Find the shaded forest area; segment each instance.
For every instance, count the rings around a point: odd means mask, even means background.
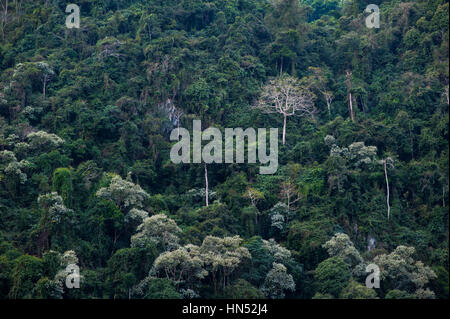
[[[76,0],[82,17],[79,30],[65,27],[67,0],[0,0],[0,298],[448,298],[449,108],[448,40],[449,8],[448,1],[312,0]],[[170,160],[170,133],[176,126],[191,129],[193,118],[216,128],[284,127],[281,114],[266,114],[255,106],[269,83],[278,84],[286,79],[308,91],[316,111],[312,116],[290,116],[286,122],[285,143],[279,142],[279,168],[275,175],[259,175],[258,164],[173,164]],[[380,28],[366,28],[364,10],[370,2],[380,7]],[[381,287],[369,290],[365,284],[368,263],[380,267]],[[80,266],[81,288],[69,289],[65,284],[69,264]]]

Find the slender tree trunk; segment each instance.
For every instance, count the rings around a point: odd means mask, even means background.
[[[346,72],[346,83],[348,95],[348,103],[350,116],[352,121],[354,122],[353,100],[353,97],[351,92],[352,90],[352,72],[348,70]]]
[[[287,115],[285,114],[284,114],[283,127],[283,131],[282,142],[284,146],[285,144],[286,128],[287,119]]]
[[[411,147],[411,157],[413,161],[414,159],[414,143],[411,129],[411,125],[410,123],[409,128],[410,141]]]
[[[444,96],[445,94],[446,98],[447,105],[450,105],[449,102],[449,88],[448,85],[445,89]]]
[[[384,170],[386,182],[387,194],[387,212],[388,220],[390,217],[390,207],[389,200],[390,196],[389,185],[387,171],[387,162],[388,161],[384,160]]]
[[[209,206],[209,189],[208,180],[207,167],[206,163],[204,163],[205,177],[205,185],[206,197],[205,195],[206,199],[206,206]]]
[[[281,58],[280,61],[280,78],[282,76],[283,70],[283,58]]]
[[[47,81],[45,77],[44,79],[43,84],[43,98],[45,101],[46,93],[46,85]]]
[[[442,190],[442,206],[445,207],[445,187],[443,183]]]
[[[325,97],[327,105],[329,117],[331,118],[331,103],[330,98],[326,97]]]
[[[287,205],[289,211],[290,208],[290,194],[288,191],[287,198]]]
[[[349,110],[351,119],[354,123],[354,114],[353,110],[352,95],[350,91],[348,94],[349,106]]]
[[[4,30],[7,24],[8,6],[8,0],[6,0],[5,4],[3,9],[4,9],[2,21],[2,38],[4,41],[5,37],[5,30]]]

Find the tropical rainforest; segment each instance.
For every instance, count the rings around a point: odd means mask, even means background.
[[[387,299],[449,298],[449,240],[448,217],[449,193],[449,1],[348,0],[0,0],[0,299],[125,299],[192,298]],[[201,120],[203,128],[279,128],[278,168],[275,174],[261,174],[256,163],[173,163],[170,158],[172,130],[192,127],[193,120]],[[275,95],[288,87],[301,101],[289,112],[284,109],[267,112]],[[72,3],[79,7],[79,27],[68,28],[66,6]],[[367,8],[371,3],[379,8],[379,27],[370,26]]]

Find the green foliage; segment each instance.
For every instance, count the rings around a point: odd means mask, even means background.
[[[224,290],[223,297],[227,299],[260,299],[264,298],[264,294],[254,286],[245,280],[243,279],[238,279],[236,282],[230,285]]]
[[[44,271],[43,266],[42,260],[36,257],[27,255],[23,255],[14,260],[13,268],[11,275],[12,282],[11,289],[9,293],[9,297],[14,299],[21,298],[32,298],[34,293],[34,288],[37,283],[40,279]]]
[[[314,273],[315,282],[318,292],[324,294],[330,294],[335,297],[338,297],[343,289],[349,284],[349,280],[351,276],[348,266],[341,257],[336,256],[327,259],[319,264],[315,270]]]
[[[146,299],[180,299],[181,297],[179,293],[175,289],[173,282],[167,279],[163,278],[152,278],[149,282],[147,290],[144,297]]]
[[[416,299],[415,295],[409,293],[401,290],[391,290],[386,294],[385,299]]]
[[[73,193],[72,174],[71,170],[67,168],[59,168],[54,171],[53,176],[53,180],[52,191],[54,191],[61,195],[64,201],[64,204],[70,206],[73,204]]]
[[[375,289],[368,288],[365,286],[361,284],[354,281],[350,281],[348,285],[343,289],[341,293],[340,298],[347,299],[375,299],[377,298],[377,294],[375,290]]]
[[[143,279],[147,273],[146,269],[149,269],[157,256],[157,250],[151,246],[147,248],[126,248],[118,250],[108,261],[106,269],[106,282],[105,284],[107,291],[111,297],[115,299],[122,298],[128,298],[130,290],[138,281]]]
[[[376,0],[381,12],[381,28],[371,30],[364,25],[366,1],[275,0],[82,1],[82,28],[69,30],[64,26],[65,4],[56,1],[39,0],[33,1],[10,1],[7,14],[1,6],[0,45],[0,298],[249,298],[262,297],[279,298],[448,298],[448,207],[449,203],[448,26],[449,3],[444,0],[399,2],[395,0]],[[260,175],[256,163],[208,164],[209,206],[205,207],[205,166],[194,163],[176,165],[170,161],[170,132],[178,127],[191,128],[193,119],[202,119],[203,128],[275,128],[284,129],[283,116],[261,114],[254,107],[258,100],[274,101],[265,93],[276,93],[283,80],[288,78],[297,94],[314,102],[304,104],[317,112],[311,118],[288,116],[285,146],[279,135],[279,168],[274,175]],[[64,254],[77,258],[83,278],[80,290],[64,289]],[[365,265],[379,263],[382,279],[376,296],[364,287]]]

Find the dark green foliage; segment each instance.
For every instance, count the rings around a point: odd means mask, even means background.
[[[247,281],[243,279],[239,279],[233,284],[227,287],[223,293],[223,297],[229,299],[260,299],[264,298],[264,294],[258,289]]]
[[[43,266],[42,260],[36,257],[27,255],[23,255],[14,260],[11,276],[12,281],[11,285],[11,289],[9,293],[9,297],[14,299],[21,298],[32,298],[33,292],[35,286],[42,276],[44,271]]]
[[[426,286],[439,298],[448,298],[448,208],[449,202],[448,23],[449,3],[445,0],[400,2],[395,0],[377,0],[381,15],[380,29],[366,28],[364,9],[370,1],[266,0],[153,0],[81,1],[81,29],[65,28],[65,1],[10,1],[5,23],[0,25],[0,298],[135,298],[134,288],[147,279],[148,284],[140,296],[147,298],[215,297],[236,298],[261,298],[260,290],[274,262],[281,262],[295,281],[295,291],[285,292],[288,298],[415,298],[421,294],[410,294],[417,287],[392,287],[383,284],[376,296],[364,287],[364,274],[355,274],[339,257],[330,257],[323,245],[336,233],[346,233],[367,263],[378,255],[391,253],[399,244],[415,247],[415,257],[437,274]],[[291,116],[287,124],[286,146],[279,141],[279,168],[274,175],[259,175],[258,164],[208,164],[209,206],[205,207],[205,173],[203,164],[173,164],[170,159],[170,132],[180,126],[191,131],[193,119],[201,119],[203,128],[282,128],[282,116],[263,114],[252,108],[266,83],[278,75],[296,76],[315,93],[314,104],[318,111],[312,119]],[[183,284],[150,275],[155,258],[163,253],[163,246],[131,247],[132,239],[144,217],[164,213],[179,226],[178,245],[200,245],[207,236],[225,237],[239,235],[252,256],[230,274],[214,294],[212,273]],[[84,277],[80,290],[59,292],[54,278],[63,268],[59,255],[73,249]],[[125,205],[119,193],[101,198],[96,192],[109,186],[114,174],[142,188],[149,196],[139,205]],[[290,257],[280,261],[265,248],[262,241],[274,238],[280,247],[289,249]],[[383,162],[389,157],[393,164],[388,167],[390,215],[387,219],[387,188]],[[55,191],[63,203],[38,203],[37,199]],[[367,160],[359,144],[376,147],[373,158]],[[283,186],[290,184],[294,203],[288,208]],[[250,188],[260,195],[254,203],[244,193]],[[354,120],[349,112],[349,92],[353,97]],[[331,92],[333,99],[329,105],[323,92]],[[317,72],[323,75],[322,83],[316,79]]]
[[[72,173],[70,169],[66,168],[59,168],[54,171],[53,176],[53,182],[52,191],[56,191],[57,193],[61,195],[64,201],[65,205],[72,207],[73,203],[73,192],[74,192],[72,180]]]
[[[385,299],[416,299],[416,297],[412,294],[408,293],[404,291],[398,290],[391,290],[386,294]]]
[[[146,248],[126,248],[118,250],[108,261],[106,271],[106,289],[110,296],[115,299],[129,297],[130,289],[146,276],[148,271],[157,255],[157,251],[153,246]]]
[[[338,297],[343,289],[349,284],[349,280],[351,276],[350,272],[347,265],[342,258],[338,257],[332,257],[325,260],[318,265],[314,272],[315,284],[319,293],[326,294],[330,294],[335,297]]]
[[[153,278],[149,280],[147,291],[144,296],[145,299],[179,299],[181,298],[180,294],[176,291],[175,287],[172,281],[164,278]]]

